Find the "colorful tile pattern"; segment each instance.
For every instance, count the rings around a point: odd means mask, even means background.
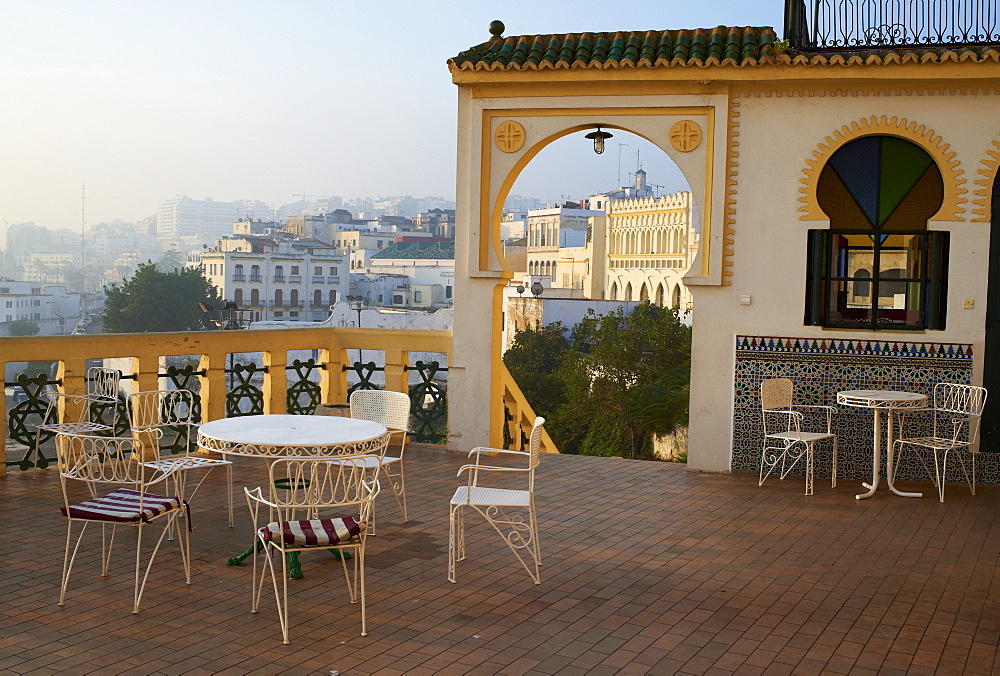
[[[791,337],[737,336],[735,347],[734,408],[732,449],[732,469],[743,471],[758,472],[763,438],[759,399],[761,380],[784,376],[795,382],[797,403],[837,406],[837,391],[863,389],[903,390],[921,392],[930,397],[937,382],[971,383],[973,351],[969,344],[855,340],[819,340]],[[873,413],[864,409],[839,407],[833,423],[839,442],[838,474],[841,479],[862,480],[871,478]],[[1000,454],[980,453],[977,462],[977,483],[1000,483]],[[831,447],[819,444],[816,449],[816,487],[823,486],[831,471]],[[901,459],[897,478],[927,480],[927,473],[913,456]],[[918,414],[910,414],[904,422],[907,435],[919,434],[924,422]],[[949,461],[948,481],[962,481],[957,463]]]

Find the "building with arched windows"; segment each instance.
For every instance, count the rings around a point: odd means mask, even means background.
[[[659,197],[637,197],[607,200],[607,215],[606,298],[613,300],[649,301],[660,306],[690,309],[693,305],[692,297],[683,280],[696,256],[698,248],[698,237],[694,221],[694,208],[691,193],[685,191]]]

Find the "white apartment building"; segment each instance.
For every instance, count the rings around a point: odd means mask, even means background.
[[[52,285],[26,281],[0,281],[0,335],[9,336],[11,323],[17,320],[27,320],[32,321],[39,326],[39,335],[62,335],[72,333],[78,322],[87,314],[99,311],[100,307],[96,302],[96,295],[87,295],[69,291],[65,285]]]
[[[321,321],[328,316],[330,307],[350,290],[350,276],[347,257],[318,242],[308,241],[277,242],[255,237],[246,238],[246,247],[233,247],[234,236],[227,239],[229,249],[240,248],[245,250],[221,250],[202,253],[201,264],[209,281],[217,287],[221,296],[241,308],[253,311],[252,319],[256,321],[276,320]]]
[[[156,236],[158,240],[172,242],[187,238],[202,242],[212,242],[232,232],[233,223],[256,212],[258,216],[269,216],[271,212],[270,207],[263,202],[242,200],[229,202],[217,201],[210,199],[196,200],[186,196],[179,195],[162,203],[156,211]]]
[[[527,213],[527,274],[534,276],[549,276],[553,287],[560,288],[565,280],[565,288],[584,289],[584,276],[590,275],[589,254],[581,253],[591,240],[590,227],[592,218],[604,216],[604,211],[576,208],[569,205],[553,208],[532,210]],[[569,270],[560,270],[560,263],[564,259],[578,262],[571,266]]]

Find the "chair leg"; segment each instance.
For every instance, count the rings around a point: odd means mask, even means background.
[[[972,480],[970,488],[972,495],[975,495],[976,479],[976,459],[977,453],[972,452],[970,451],[971,460],[972,468]]]
[[[449,548],[448,571],[448,580],[454,584],[456,581],[456,575],[457,561],[464,559],[464,551],[462,513],[462,505],[451,505],[450,509],[449,530]]]
[[[813,495],[814,465],[814,443],[810,443],[806,445],[806,460],[805,483],[805,495]]]
[[[938,455],[938,450],[934,449],[934,455],[936,479],[939,495],[939,502],[944,503],[945,479],[947,463],[947,451],[944,451],[939,468]]]
[[[233,486],[233,464],[231,463],[226,465],[227,475],[227,497],[228,505],[229,527],[234,528],[234,509]]]
[[[71,570],[77,553],[87,527],[89,524],[85,522],[70,555],[70,546],[72,542],[72,521],[68,520],[67,527],[67,531],[66,548],[64,554],[64,563],[62,580],[60,593],[59,606],[64,606]]]
[[[532,499],[529,509],[529,524],[534,551],[533,553],[535,572],[534,579],[536,584],[540,584],[540,574],[541,558],[538,527],[536,512]]]
[[[362,624],[361,636],[367,636],[366,621],[366,598],[364,564],[365,552],[365,546],[363,541],[356,551],[355,564],[355,579],[358,583]]]
[[[837,439],[834,435],[833,440],[832,470],[831,487],[836,489],[838,469],[837,462],[838,464],[838,446]]]
[[[535,583],[540,584],[540,577],[537,564],[535,544],[532,540],[536,534],[533,527],[530,508],[529,512],[529,521],[526,525],[522,516],[510,517],[501,509],[491,506],[483,509],[476,505],[472,505],[494,529],[509,548]],[[535,564],[534,571],[522,555],[522,551],[527,553],[532,559]],[[511,528],[509,532],[505,533],[500,526]]]
[[[972,467],[971,476],[964,460],[964,455],[962,449],[954,449],[963,475],[970,490],[970,495],[975,495],[976,454],[970,451],[969,454]]]
[[[403,465],[403,461],[401,459],[399,462],[381,466],[382,471],[393,493],[399,508],[403,517],[404,522],[408,521],[405,491],[405,477]],[[390,470],[391,466],[399,464],[399,471],[398,475],[393,475]],[[399,479],[398,483],[393,479],[397,477]]]
[[[166,517],[167,521],[151,553],[144,573],[140,582],[141,555],[143,522],[138,522],[137,527],[137,540],[134,607],[133,614],[138,613],[143,592],[158,551],[164,540],[170,532],[172,524],[181,513],[178,509]],[[189,564],[185,560],[185,566],[188,584],[190,584]],[[181,544],[183,557],[184,545]]]
[[[106,579],[109,575],[110,562],[112,554],[115,534],[117,526],[113,525],[101,524],[102,551],[101,553],[102,559],[101,577]],[[107,536],[107,528],[110,528],[110,537]]]
[[[783,448],[765,445],[762,451],[758,485],[762,486],[764,482],[776,468],[780,459],[782,465],[781,478],[783,478],[785,474],[784,466],[789,446],[787,445]],[[768,468],[765,473],[765,466]]]
[[[283,644],[289,644],[288,616],[287,615],[287,589],[288,583],[287,562],[287,558],[284,553],[268,544],[265,548],[265,555],[269,571],[271,575],[283,641]],[[282,589],[279,590],[273,559],[275,550],[282,562]]]

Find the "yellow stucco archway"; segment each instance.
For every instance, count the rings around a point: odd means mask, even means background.
[[[691,186],[690,168],[685,169],[660,142],[635,129],[619,124],[594,122],[585,124],[576,124],[556,131],[523,150],[515,163],[507,172],[493,201],[489,214],[490,230],[489,238],[493,251],[503,266],[504,279],[511,279],[511,273],[502,254],[501,231],[501,222],[504,203],[517,179],[523,171],[538,154],[555,141],[575,133],[594,130],[598,127],[605,130],[623,131],[640,137],[655,146],[674,162],[686,182]],[[513,117],[509,120],[504,120],[500,124],[520,121]]]

